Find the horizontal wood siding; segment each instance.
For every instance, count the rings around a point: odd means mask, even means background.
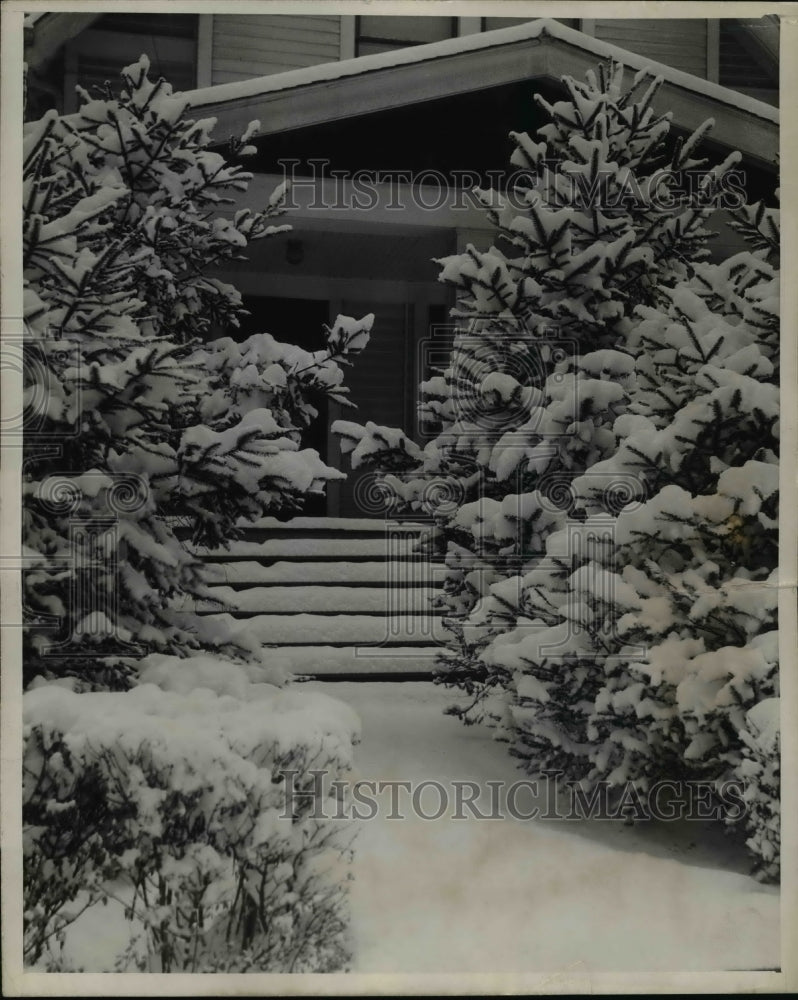
[[[340,17],[315,15],[235,15],[215,14],[213,19],[212,62],[212,81],[214,85],[335,61],[340,58]]]
[[[757,26],[746,27],[733,18],[720,21],[719,36],[719,81],[722,85],[727,86],[774,105],[778,104],[779,71],[777,61],[769,55],[766,49],[757,42],[755,35]]]
[[[599,19],[595,20],[595,37],[651,59],[704,78],[707,76],[707,24],[705,19]]]

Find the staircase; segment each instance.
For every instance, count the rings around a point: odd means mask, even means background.
[[[306,679],[343,680],[429,680],[436,650],[445,639],[440,613],[430,608],[430,598],[439,590],[445,568],[418,555],[414,550],[426,527],[422,525],[364,519],[298,517],[285,523],[269,517],[246,529],[243,537],[224,550],[195,549],[214,569],[213,595],[226,609],[213,602],[198,602],[190,610],[245,631],[267,646],[279,647],[280,658],[290,660],[293,674]]]

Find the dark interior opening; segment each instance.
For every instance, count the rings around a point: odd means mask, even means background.
[[[276,340],[297,345],[308,351],[320,350],[326,346],[324,327],[329,318],[329,306],[328,301],[247,295],[242,295],[243,302],[250,315],[242,318],[240,330],[231,332],[239,343],[255,333],[269,332]],[[312,404],[320,413],[302,435],[302,447],[316,449],[323,461],[327,461],[327,429],[329,421],[329,404],[326,396],[318,392],[309,397]],[[302,509],[299,514],[307,516],[324,516],[326,512],[326,497],[311,495],[306,498]],[[282,520],[294,516],[296,512],[276,512]]]

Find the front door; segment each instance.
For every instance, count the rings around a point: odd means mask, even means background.
[[[278,341],[294,344],[308,351],[314,351],[326,348],[324,326],[329,322],[329,303],[325,300],[302,299],[243,295],[243,305],[251,314],[242,319],[240,328],[235,334],[236,340],[243,341],[254,333],[268,332]],[[329,462],[327,428],[329,421],[329,407],[327,398],[322,395],[310,400],[319,412],[318,416],[302,435],[302,446],[315,449],[323,460]],[[307,496],[300,514],[306,516],[324,516],[327,512],[326,496]],[[275,512],[280,517],[287,516],[288,512]]]
[[[384,426],[401,428],[411,434],[412,401],[410,397],[413,366],[412,336],[413,308],[407,303],[370,303],[366,301],[344,300],[341,306],[343,314],[357,318],[371,312],[375,317],[368,346],[353,362],[352,368],[346,368],[345,383],[350,389],[350,398],[358,409],[336,407],[339,418],[363,424],[370,421]],[[343,517],[380,518],[385,516],[385,511],[373,489],[369,489],[369,479],[373,475],[367,470],[350,470],[348,458],[344,458],[342,466],[348,474],[347,480],[331,488],[338,514]]]

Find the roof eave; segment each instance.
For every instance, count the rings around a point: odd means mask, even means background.
[[[638,55],[601,43],[575,45],[571,37],[582,34],[558,25],[559,31],[550,31],[548,21],[535,34],[525,37],[448,52],[440,44],[435,47],[436,56],[384,66],[371,64],[354,73],[352,65],[329,64],[329,79],[324,79],[326,66],[313,68],[320,78],[302,84],[302,75],[294,71],[263,78],[263,92],[230,97],[230,85],[187,94],[193,106],[218,118],[218,127],[229,135],[240,134],[254,118],[262,122],[257,134],[263,136],[377,112],[524,80],[539,79],[558,81],[566,74],[580,79],[604,57],[613,56],[634,72],[647,67],[664,80],[655,104],[659,111],[672,111],[675,124],[691,130],[713,117],[712,140],[741,152],[752,161],[774,169],[778,152],[778,111],[768,105],[675,70],[655,64]],[[508,35],[512,28],[485,34]],[[218,91],[220,99],[213,101],[214,91]]]
[[[102,11],[87,13],[77,11],[60,13],[44,12],[28,22],[25,27],[25,60],[29,67],[35,68],[45,65],[59,50],[64,44],[87,28],[102,15]]]

